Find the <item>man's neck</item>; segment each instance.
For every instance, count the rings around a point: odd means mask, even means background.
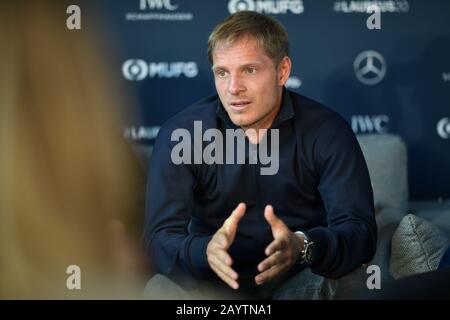
[[[276,101],[276,106],[270,113],[265,116],[259,121],[251,125],[246,127],[242,127],[245,133],[249,140],[253,144],[257,144],[261,141],[268,129],[270,129],[276,117],[281,110],[282,96],[282,90],[278,96],[277,103]]]
[[[267,131],[267,129],[270,129],[273,123],[281,108],[281,100],[277,107],[275,108],[268,114],[262,119],[256,123],[250,126],[241,128],[245,131],[245,133],[249,140],[252,144],[256,144],[260,143]]]

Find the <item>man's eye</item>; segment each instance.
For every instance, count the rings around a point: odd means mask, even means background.
[[[253,67],[249,67],[248,69],[247,67],[247,73],[250,74],[255,74],[257,70],[255,70],[257,69]]]
[[[222,78],[226,76],[226,71],[222,70],[220,70],[216,72],[216,75],[220,78]]]

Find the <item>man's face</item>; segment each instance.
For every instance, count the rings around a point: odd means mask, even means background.
[[[259,47],[256,39],[252,37],[244,37],[237,40],[230,46],[219,42],[213,52],[213,67],[216,89],[220,99],[232,122],[236,125],[245,128],[264,128],[270,125],[277,114],[281,103],[282,87],[288,78],[290,69],[290,60],[286,56],[278,68],[266,53],[264,49]]]

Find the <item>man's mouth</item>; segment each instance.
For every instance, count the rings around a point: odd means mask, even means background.
[[[251,101],[247,100],[237,100],[239,101],[234,101],[229,103],[230,107],[235,111],[241,111],[248,107],[250,105]]]

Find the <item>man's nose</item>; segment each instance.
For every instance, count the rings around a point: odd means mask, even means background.
[[[238,75],[235,75],[230,77],[228,89],[229,93],[233,95],[237,95],[242,92],[246,90],[246,88],[242,80]]]

